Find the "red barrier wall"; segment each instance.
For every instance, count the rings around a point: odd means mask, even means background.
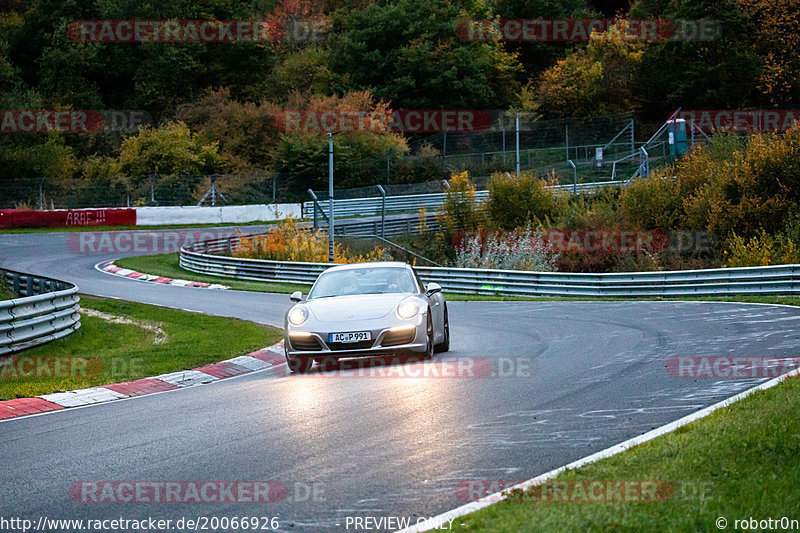
[[[10,209],[0,210],[0,228],[25,228],[58,227],[105,226],[136,225],[136,209],[84,209],[43,211]]]

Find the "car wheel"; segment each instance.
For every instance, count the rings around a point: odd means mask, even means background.
[[[447,352],[450,347],[450,334],[448,312],[445,304],[444,313],[443,325],[444,333],[444,340],[440,343],[435,346],[435,353]]]
[[[426,351],[424,357],[426,359],[431,359],[434,354],[434,333],[432,320],[430,311],[429,309],[427,320],[427,325],[426,329],[427,333],[427,340]]]
[[[306,373],[312,368],[313,364],[313,358],[306,356],[296,356],[290,357],[287,353],[286,357],[286,361],[289,368],[292,373]]]

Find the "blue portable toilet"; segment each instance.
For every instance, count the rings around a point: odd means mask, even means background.
[[[668,142],[671,156],[679,155],[684,153],[688,150],[687,127],[686,119],[678,118],[667,121]]]

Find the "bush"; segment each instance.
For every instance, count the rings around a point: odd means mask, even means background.
[[[551,220],[558,216],[565,210],[565,201],[555,195],[552,190],[547,188],[547,183],[543,180],[535,178],[529,173],[522,173],[518,179],[502,173],[497,173],[492,175],[488,183],[489,197],[487,201],[487,205],[489,216],[494,224],[501,229],[510,230],[531,225],[535,227],[548,226]]]
[[[773,236],[762,230],[759,234],[747,240],[735,234],[731,238],[724,254],[727,267],[734,267],[763,266],[785,264],[792,264],[800,262],[800,252],[795,242],[784,233]]]
[[[438,218],[439,223],[447,233],[452,234],[458,230],[474,230],[485,224],[485,218],[476,199],[476,187],[469,182],[468,172],[453,174],[449,182],[449,187],[446,192],[446,198]]]
[[[744,142],[731,134],[715,136],[710,145],[694,150],[677,165],[679,185],[685,192],[684,207],[690,227],[712,230],[725,237],[734,234],[744,237],[754,237],[763,230],[773,234],[781,230],[789,220],[789,213],[797,209],[800,202],[800,131],[788,131],[782,136],[775,134],[753,134]]]
[[[301,230],[294,219],[289,218],[284,221],[274,225],[266,235],[245,236],[239,232],[239,243],[232,253],[233,257],[268,260],[311,262],[328,262],[329,243],[327,234],[320,230]],[[334,263],[353,263],[384,260],[384,251],[377,247],[368,253],[356,255],[351,253],[340,243],[336,243],[334,250]]]
[[[546,272],[553,271],[558,256],[543,239],[539,233],[528,229],[509,232],[501,232],[497,231],[472,233],[465,236],[462,244],[456,248],[456,254],[454,266],[460,268],[481,268],[511,270],[522,270]]]
[[[621,213],[629,228],[636,229],[661,229],[666,230],[681,227],[684,221],[684,215],[680,188],[677,182],[670,177],[660,179],[655,178],[635,180],[621,193],[619,206]]]

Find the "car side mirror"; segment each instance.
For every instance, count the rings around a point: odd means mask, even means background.
[[[294,291],[290,296],[290,300],[294,302],[301,302],[302,300],[302,292],[300,291]]]
[[[442,291],[442,287],[438,284],[434,282],[432,282],[427,285],[427,288],[425,292],[427,295],[431,295]]]

